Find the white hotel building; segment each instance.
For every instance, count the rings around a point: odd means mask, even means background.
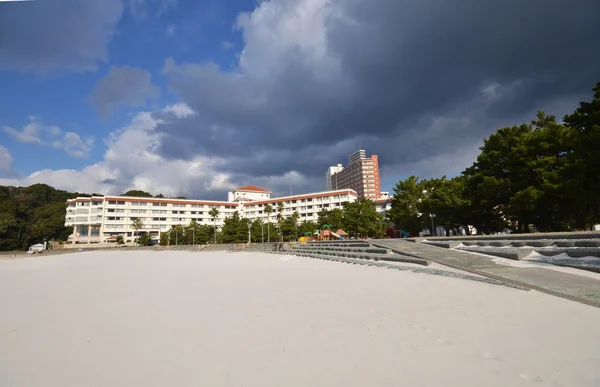
[[[215,201],[117,196],[106,196],[80,197],[66,201],[66,210],[65,227],[74,227],[70,240],[74,244],[102,243],[115,240],[117,236],[123,236],[126,241],[132,241],[134,237],[133,220],[140,218],[143,224],[142,230],[157,238],[163,232],[176,225],[187,225],[194,219],[200,224],[213,225],[213,221],[209,214],[210,209],[216,208],[220,211],[216,221],[217,228],[222,226],[225,218],[232,216],[236,210],[243,217],[253,220],[260,219],[266,222],[267,216],[263,209],[269,204],[273,207],[272,222],[276,215],[278,203],[283,203],[284,209],[283,215],[288,216],[297,211],[300,215],[300,221],[317,221],[320,210],[327,209],[341,208],[343,203],[356,201],[358,195],[353,189],[347,189],[275,198],[271,198],[271,191],[254,186],[245,186],[231,191],[228,195],[228,201]]]

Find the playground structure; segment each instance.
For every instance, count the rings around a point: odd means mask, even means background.
[[[331,225],[325,223],[322,230],[317,229],[312,232],[305,232],[303,237],[300,238],[300,242],[315,241],[341,240],[344,240],[348,238],[348,234],[343,230],[339,229],[335,232],[331,231]]]

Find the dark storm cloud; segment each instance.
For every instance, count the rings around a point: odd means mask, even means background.
[[[348,152],[358,147],[380,155],[382,162],[391,165],[413,163],[455,148],[478,142],[501,124],[508,123],[566,96],[583,97],[600,78],[600,2],[593,0],[569,1],[485,1],[468,0],[457,2],[434,0],[417,2],[374,0],[370,1],[332,1],[332,6],[340,17],[329,16],[326,27],[329,57],[340,62],[332,76],[320,77],[322,62],[312,61],[303,49],[293,46],[278,57],[269,77],[257,76],[241,67],[239,75],[221,72],[214,64],[180,65],[168,60],[164,70],[170,77],[171,87],[198,115],[179,122],[158,127],[166,134],[161,149],[162,154],[171,158],[189,158],[199,153],[233,157],[222,169],[257,176],[279,175],[293,169],[314,177],[323,175],[326,165],[345,161]],[[254,25],[245,25],[246,44],[257,36],[247,32]]]
[[[107,75],[99,80],[91,94],[90,101],[100,114],[105,116],[110,114],[114,110],[122,106],[135,107],[143,105],[149,99],[157,98],[159,94],[159,89],[153,85],[151,78],[151,74],[147,71],[135,67],[127,66],[113,66]]]
[[[95,70],[98,62],[107,60],[107,44],[122,14],[123,6],[121,0],[83,1],[73,0],[40,0],[29,2],[0,3],[0,68],[42,72],[59,69],[76,70]]]

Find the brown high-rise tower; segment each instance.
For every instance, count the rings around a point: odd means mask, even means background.
[[[377,154],[367,158],[365,150],[360,150],[350,155],[348,159],[348,165],[340,170],[332,173],[328,181],[328,189],[345,189],[349,188],[355,190],[360,198],[365,198],[375,200],[380,197],[380,181],[378,159]],[[332,171],[331,166],[327,171]]]

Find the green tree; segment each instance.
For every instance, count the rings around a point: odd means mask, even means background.
[[[213,230],[214,236],[214,242],[216,245],[217,241],[217,235],[216,220],[219,215],[219,210],[215,207],[210,209],[209,214],[213,221],[213,226],[214,226]]]
[[[332,231],[335,231],[339,229],[344,227],[344,211],[339,208],[329,210],[323,209],[318,214],[318,221],[317,221],[320,226],[327,224],[331,225]]]
[[[169,245],[185,245],[185,234],[184,229],[181,225],[177,224],[178,225],[173,225],[169,231]]]
[[[450,230],[463,227],[468,231],[471,217],[471,202],[465,198],[465,187],[466,179],[462,176],[456,177],[449,180],[448,181],[445,176],[439,179],[433,179],[428,181],[429,189],[419,205],[419,209],[423,214],[423,223],[429,214],[435,214],[435,224],[444,226],[448,237]]]
[[[222,228],[221,232],[223,243],[242,243],[247,241],[248,230],[247,219],[244,218],[240,218],[238,211],[235,211],[232,215],[224,220],[224,224]]]
[[[281,230],[283,226],[284,216],[284,206],[283,202],[278,202],[277,205],[277,221],[279,226],[279,230]]]
[[[135,241],[136,243],[141,246],[153,246],[154,244],[153,240],[150,234],[149,233],[145,233],[136,238]]]
[[[574,195],[574,190],[580,183],[571,176],[572,172],[569,163],[569,157],[573,152],[573,146],[574,130],[556,122],[555,117],[538,111],[536,120],[532,121],[535,130],[528,136],[524,148],[527,168],[533,171],[535,178],[528,187],[516,193],[512,197],[510,202],[511,206],[530,211],[530,218],[538,231],[566,231],[573,228],[579,215],[577,211],[578,195]]]
[[[268,206],[265,206],[263,211],[267,214],[268,221],[267,224],[267,242],[270,242],[270,216],[273,211],[273,209],[271,205],[266,205]]]
[[[387,212],[387,216],[390,222],[394,224],[397,229],[405,231],[412,235],[419,234],[426,226],[420,211],[421,203],[424,198],[423,190],[430,188],[427,180],[421,180],[415,176],[410,176],[409,178],[396,184],[394,188],[394,199],[391,205],[391,209]]]
[[[134,230],[134,237],[138,236],[139,234],[139,230],[143,228],[143,223],[140,218],[134,218],[131,225]]]
[[[299,233],[304,236],[307,232],[311,233],[319,227],[318,224],[312,221],[308,221],[304,222],[299,223]]]
[[[568,154],[566,171],[568,175],[567,186],[577,198],[576,206],[572,209],[577,215],[578,221],[577,228],[589,227],[594,224],[600,222],[600,173],[599,169],[600,161],[600,108],[600,82],[593,87],[594,96],[591,102],[581,102],[576,110],[571,114],[565,116],[563,120],[567,126],[573,129],[572,138],[573,151]]]
[[[150,198],[154,197],[149,193],[141,190],[129,190],[123,194],[123,196],[138,197],[145,197]]]
[[[30,245],[50,240],[62,241],[66,240],[74,228],[65,228],[65,201],[74,197],[86,195],[77,192],[73,193],[55,189],[45,184],[35,184],[28,187],[20,187],[0,186],[0,250],[27,250]]]
[[[294,212],[290,217],[291,222],[294,230],[293,233],[293,240],[297,241],[298,239],[298,223],[300,218],[300,214],[296,211],[294,211]]]
[[[264,226],[263,222],[259,219],[257,219],[252,222],[251,229],[251,239],[253,243],[256,243],[263,242],[263,238],[264,238],[263,234]]]
[[[122,235],[118,235],[116,239],[116,243],[119,245],[123,245],[125,243],[124,238]]]
[[[169,243],[169,236],[168,232],[161,232],[160,234],[159,241],[159,245],[162,246],[167,246]]]
[[[387,225],[382,215],[377,212],[375,202],[368,199],[359,199],[359,201],[344,203],[344,225],[348,231],[354,231],[355,237],[363,236],[370,237],[379,237],[383,236]]]
[[[197,235],[199,230],[199,226],[198,222],[194,219],[192,219],[188,225],[184,228],[184,236],[185,244],[192,244],[192,245],[197,243]]]
[[[522,125],[503,128],[484,140],[484,145],[480,148],[481,152],[474,164],[463,173],[467,180],[467,195],[474,207],[473,223],[479,232],[488,233],[502,231],[507,228],[508,224],[518,224],[519,231],[529,231],[532,214],[531,206],[525,205],[524,201],[510,203],[511,199],[520,191],[525,191],[535,180],[535,172],[528,168],[525,143],[533,131],[532,125],[522,124]]]

